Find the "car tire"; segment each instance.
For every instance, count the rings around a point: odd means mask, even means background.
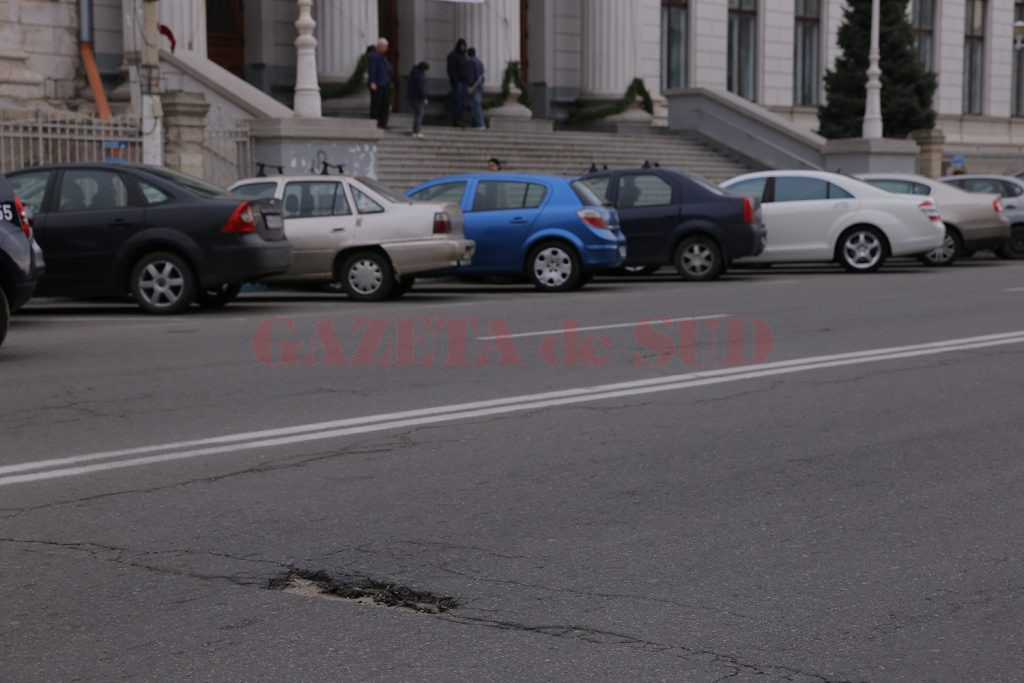
[[[358,301],[380,301],[390,297],[397,285],[393,269],[387,257],[377,251],[362,251],[345,258],[339,273],[339,280],[345,292],[350,299]]]
[[[3,343],[9,330],[11,314],[8,301],[6,294],[2,288],[0,288],[0,347]]]
[[[634,276],[641,276],[650,275],[658,271],[661,266],[657,265],[645,264],[647,265],[629,265],[621,266],[618,270],[619,274]]]
[[[926,265],[932,267],[947,267],[952,265],[963,253],[963,246],[962,241],[958,233],[954,230],[947,229],[942,246],[925,254],[920,257],[921,261]]]
[[[196,301],[201,307],[211,309],[222,308],[235,299],[239,294],[241,290],[241,285],[235,284],[221,284],[218,287],[201,291],[197,294]]]
[[[396,299],[401,297],[410,291],[411,291],[415,284],[416,280],[415,276],[405,276],[400,278],[399,278],[392,292],[391,297]]]
[[[1024,259],[1024,224],[1016,224],[1012,226],[1010,236],[1008,240],[1001,250],[997,251],[997,255],[1003,258],[1017,260]]]
[[[884,237],[878,229],[868,226],[859,226],[848,230],[840,237],[836,251],[837,261],[849,272],[864,273],[877,271],[885,263],[887,256],[887,249]]]
[[[673,263],[680,277],[686,281],[710,281],[718,278],[724,269],[724,262],[721,250],[717,243],[711,238],[701,235],[696,235],[683,239],[676,248],[673,257]]]
[[[154,252],[141,257],[133,267],[130,277],[130,290],[136,302],[145,312],[153,314],[176,314],[187,310],[196,299],[196,280],[191,268],[184,259],[172,252]]]
[[[562,241],[546,241],[534,247],[530,252],[527,258],[526,276],[540,291],[551,292],[566,291],[576,288],[583,275],[581,263],[575,249]]]

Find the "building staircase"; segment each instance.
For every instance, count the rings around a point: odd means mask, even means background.
[[[506,171],[534,172],[567,176],[583,174],[593,165],[612,168],[639,167],[646,162],[696,175],[716,184],[737,175],[754,169],[705,142],[685,134],[662,132],[631,134],[574,131],[530,132],[463,129],[437,126],[424,127],[425,140],[414,139],[405,131],[399,132],[394,124],[378,145],[377,175],[379,180],[397,189],[405,190],[430,179],[445,175],[486,171],[488,158],[497,157]]]

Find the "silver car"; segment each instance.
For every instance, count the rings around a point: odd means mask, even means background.
[[[969,192],[984,193],[995,193],[1001,196],[1006,214],[1012,226],[1010,238],[1006,244],[997,254],[1005,258],[1024,259],[1024,178],[1012,176],[969,174],[943,177],[943,182]]]

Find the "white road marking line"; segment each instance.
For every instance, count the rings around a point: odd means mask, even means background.
[[[1004,292],[1012,293],[1017,292],[1024,292],[1024,287],[1017,287],[1013,288],[1009,288],[1004,290]]]
[[[566,330],[559,329],[501,335],[476,337],[476,341],[492,341],[500,339],[518,338],[549,335],[562,333]],[[731,314],[711,314],[711,315],[664,319],[652,319],[651,323],[671,323],[685,321],[689,321],[719,319],[731,317]],[[646,321],[637,321],[625,323],[576,327],[575,331],[585,331],[631,327],[639,325]]]
[[[416,426],[439,424],[452,421],[612,399],[794,373],[1015,344],[1024,344],[1024,331],[906,346],[781,361],[752,366],[726,368],[553,392],[374,416],[206,439],[7,466],[0,469],[0,474],[38,469],[165,450],[178,449],[168,453],[0,477],[0,486],[70,477],[111,470],[248,450],[273,447]],[[199,445],[211,445],[205,448],[191,448]]]

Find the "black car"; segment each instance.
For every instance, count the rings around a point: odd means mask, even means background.
[[[39,283],[38,294],[50,296],[89,297],[131,294],[145,312],[177,314],[195,302],[210,307],[223,305],[236,296],[243,283],[287,270],[291,261],[291,247],[285,238],[279,204],[276,200],[237,197],[197,179],[165,168],[119,164],[73,164],[30,168],[9,174],[10,184],[35,215],[35,237],[46,256],[46,273]]]
[[[11,312],[21,307],[31,298],[36,287],[36,276],[30,224],[21,202],[8,181],[0,174],[0,344],[2,344],[9,328]]]
[[[660,168],[601,171],[585,175],[581,178],[599,195],[616,207],[628,247],[625,268],[633,272],[651,272],[666,264],[672,264],[684,280],[702,281],[716,279],[733,259],[760,254],[764,249],[766,236],[758,199],[732,196],[688,174]]]

